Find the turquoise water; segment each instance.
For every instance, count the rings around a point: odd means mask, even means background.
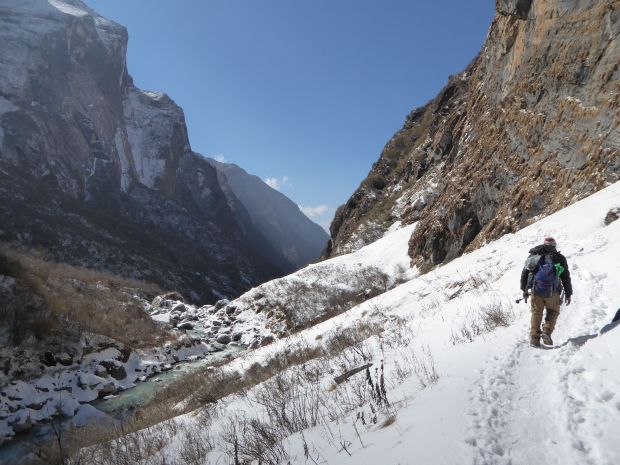
[[[148,404],[152,400],[156,393],[177,379],[194,371],[200,368],[208,366],[225,358],[240,352],[245,349],[237,347],[228,347],[221,352],[210,354],[207,358],[189,362],[183,362],[176,365],[172,370],[158,374],[144,382],[137,383],[134,387],[120,393],[113,398],[106,400],[97,400],[91,403],[91,405],[113,417],[118,418],[134,408]]]
[[[94,407],[109,416],[111,422],[121,418],[131,412],[134,408],[148,404],[153,398],[156,393],[176,380],[200,368],[205,367],[244,350],[238,347],[228,347],[221,352],[211,354],[206,358],[188,362],[182,362],[174,366],[172,370],[155,375],[144,382],[139,382],[133,387],[121,392],[109,400],[96,400],[90,403]],[[34,426],[30,431],[20,434],[11,441],[0,446],[0,465],[13,465],[22,464],[31,453],[55,440],[55,434],[51,422],[43,422]],[[71,418],[55,420],[54,424],[63,431],[67,431],[71,426]]]

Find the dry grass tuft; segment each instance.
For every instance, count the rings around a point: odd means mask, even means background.
[[[7,246],[0,246],[0,273],[16,278],[22,288],[27,290],[29,300],[37,297],[49,311],[43,318],[39,318],[22,330],[41,337],[54,334],[64,321],[76,326],[80,333],[95,333],[107,336],[131,347],[144,347],[157,345],[170,336],[161,325],[154,322],[143,309],[135,295],[148,299],[163,292],[157,285],[119,277],[108,273],[47,261],[39,254],[12,249]],[[12,316],[17,321],[27,321],[28,309],[14,307]]]
[[[508,327],[514,319],[514,315],[511,309],[505,306],[500,302],[495,302],[483,306],[479,309],[478,314],[472,317],[466,318],[457,330],[452,332],[451,341],[453,345],[468,342],[472,342],[478,336],[492,331],[501,327]]]

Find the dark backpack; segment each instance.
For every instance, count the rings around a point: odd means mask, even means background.
[[[559,291],[560,287],[560,281],[556,271],[556,267],[549,253],[540,258],[536,270],[533,274],[533,291],[537,296],[544,297],[551,297],[554,293]]]

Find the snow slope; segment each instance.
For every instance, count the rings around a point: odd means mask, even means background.
[[[370,336],[363,351],[370,353],[376,368],[384,360],[389,408],[378,408],[378,422],[360,422],[360,414],[371,416],[367,401],[347,410],[344,404],[364,383],[363,373],[336,387],[331,380],[342,366],[343,358],[317,365],[312,362],[283,373],[319,368],[320,381],[294,386],[308,400],[319,390],[318,420],[302,432],[296,431],[283,440],[278,453],[292,464],[428,464],[525,465],[535,463],[564,465],[579,464],[614,465],[620,463],[620,444],[616,438],[620,422],[620,328],[599,336],[598,330],[611,319],[620,303],[620,220],[605,226],[602,220],[610,209],[620,206],[620,183],[615,184],[514,234],[510,234],[425,275],[411,274],[406,282],[331,319],[237,359],[228,368],[243,371],[256,363],[264,364],[278,354],[290,353],[296,346],[320,347],[331,335],[352,333],[361,323],[384,329],[380,337]],[[519,275],[528,250],[549,235],[555,237],[570,266],[575,294],[571,306],[563,307],[554,336],[556,347],[549,350],[529,348],[529,305],[514,302],[520,296]],[[217,439],[203,463],[227,463],[231,455],[225,438],[230,438],[230,422],[233,418],[273,422],[272,415],[259,399],[261,384],[240,395],[223,399],[207,425],[197,415],[188,414],[175,420],[182,424],[195,424],[201,433]],[[179,436],[157,453],[174,462],[184,444]],[[376,244],[364,252],[336,258],[342,262],[357,260],[365,253],[370,260],[378,260]],[[393,233],[391,249],[406,251],[409,234]],[[509,322],[496,328],[483,316],[499,310]]]
[[[314,322],[349,309],[356,300],[360,301],[384,292],[401,282],[416,275],[417,271],[409,269],[409,260],[406,243],[416,225],[409,225],[399,229],[399,223],[385,233],[384,237],[372,244],[353,253],[310,265],[290,275],[267,282],[249,291],[229,304],[225,310],[233,311],[246,327],[259,327],[262,334],[272,333],[277,336],[285,335],[292,329],[307,326]],[[248,344],[253,342],[244,338],[242,342]]]

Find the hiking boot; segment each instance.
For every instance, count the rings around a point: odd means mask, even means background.
[[[553,345],[553,341],[549,333],[543,333],[541,337],[542,337],[542,343],[547,346],[551,346]]]
[[[540,347],[540,337],[536,336],[532,336],[530,340],[530,346],[535,347]]]

